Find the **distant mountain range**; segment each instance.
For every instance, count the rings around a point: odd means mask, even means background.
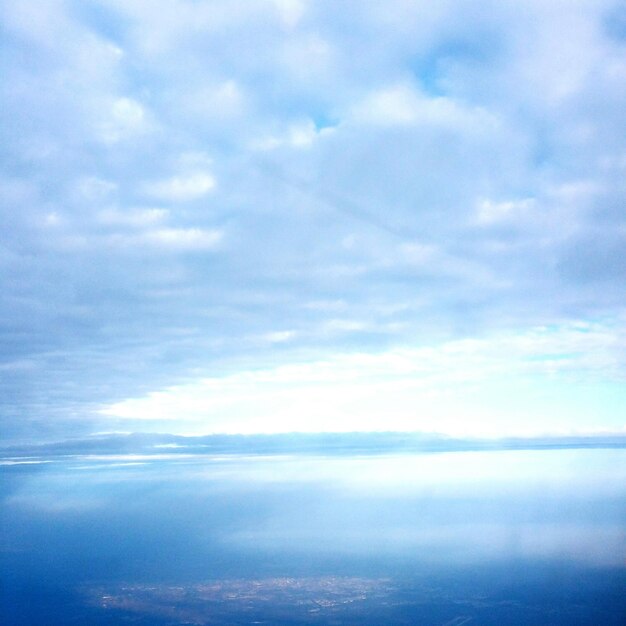
[[[193,437],[155,433],[109,434],[35,445],[6,446],[0,449],[0,457],[48,457],[91,454],[107,455],[122,454],[233,454],[264,455],[273,454],[344,455],[362,454],[367,455],[403,453],[466,451],[511,450],[587,448],[626,448],[626,434],[574,436],[516,437],[494,439],[456,438],[430,433],[382,432],[356,432],[352,433],[297,433],[238,435],[217,434]]]

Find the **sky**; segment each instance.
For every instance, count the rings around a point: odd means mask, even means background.
[[[410,430],[472,436],[624,432],[626,408],[626,6],[615,0],[440,0],[335,1],[281,0],[41,0],[5,3],[0,7],[2,91],[0,274],[0,428],[6,441],[47,441],[107,432],[169,432],[174,433]]]

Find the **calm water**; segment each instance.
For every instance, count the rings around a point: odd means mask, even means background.
[[[601,450],[500,451],[327,458],[307,456],[76,456],[52,459],[7,459],[2,466],[1,623],[6,625],[137,624],[447,624],[626,624],[626,449]]]

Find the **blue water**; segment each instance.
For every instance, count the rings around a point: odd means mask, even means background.
[[[5,459],[1,468],[1,586],[0,623],[10,626],[44,624],[448,624],[625,624],[626,612],[626,449],[459,452],[375,456],[315,456],[169,455],[166,448],[161,455],[77,455],[53,458]]]

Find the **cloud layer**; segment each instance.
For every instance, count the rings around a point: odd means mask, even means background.
[[[375,361],[408,349],[417,361],[425,349],[444,355],[449,346],[468,339],[506,354],[512,344],[546,326],[560,339],[579,323],[594,328],[593,341],[561,352],[575,352],[579,376],[618,386],[626,372],[622,359],[605,356],[624,354],[626,122],[626,16],[620,4],[609,0],[474,2],[313,2],[303,0],[189,1],[48,0],[36,3],[9,3],[1,9],[3,93],[0,262],[2,269],[2,422],[10,437],[52,437],[100,429],[108,409],[155,392],[287,367],[310,367],[362,355]],[[462,357],[445,366],[445,371],[491,372]],[[518,367],[516,347],[510,359],[498,356],[499,378]],[[231,418],[218,412],[207,417],[212,428],[233,430]],[[538,363],[551,358],[551,341],[532,344]],[[610,411],[592,415],[599,427],[620,425]],[[534,380],[546,385],[545,372],[533,372]]]

